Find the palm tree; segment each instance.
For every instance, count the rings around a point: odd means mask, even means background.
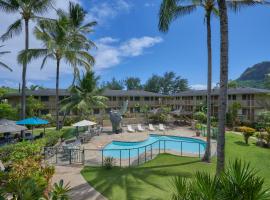
[[[265,187],[264,183],[264,179],[258,176],[255,170],[251,168],[249,164],[243,163],[239,160],[235,160],[234,162],[229,165],[228,169],[221,173],[220,176],[213,176],[208,173],[204,172],[197,172],[194,178],[189,180],[185,178],[181,177],[175,177],[172,182],[171,200],[188,200],[192,199],[197,200],[208,200],[231,199],[238,199],[261,200],[265,200],[270,198],[270,189]]]
[[[159,30],[163,32],[167,32],[169,28],[170,23],[178,18],[191,13],[196,10],[197,7],[202,7],[205,11],[205,15],[207,31],[207,40],[208,62],[208,67],[207,72],[208,70],[207,93],[207,147],[205,153],[204,160],[210,163],[211,151],[211,140],[210,142],[211,136],[211,99],[212,77],[212,56],[211,33],[211,16],[214,12],[217,15],[218,11],[216,7],[216,0],[194,0],[190,2],[192,3],[187,5],[181,6],[179,0],[163,0],[163,3],[161,4],[159,16]]]
[[[25,50],[28,50],[29,46],[29,21],[32,20],[40,18],[36,16],[42,14],[45,12],[51,7],[53,0],[0,0],[0,9],[8,13],[20,14],[20,18],[15,21],[14,23],[9,26],[7,32],[3,34],[0,38],[3,41],[10,39],[10,38],[21,33],[23,28],[23,24],[24,22],[25,34]],[[25,118],[26,106],[26,98],[25,94],[26,88],[26,82],[27,62],[23,63],[22,78],[22,83],[21,106],[21,118],[23,119]]]
[[[80,115],[87,115],[91,114],[94,108],[105,108],[106,104],[107,98],[101,95],[102,90],[97,87],[97,82],[98,84],[99,77],[96,77],[94,72],[90,71],[87,71],[85,75],[81,78],[83,79],[78,79],[76,84],[71,87],[70,90],[71,96],[65,99],[61,102],[62,104],[62,110],[66,112],[72,111],[76,111],[77,112],[82,114]]]
[[[6,64],[1,61],[0,62],[0,66],[5,68],[9,70],[10,71],[12,71],[12,69]],[[10,51],[0,51],[0,56],[6,54],[10,53]],[[4,46],[5,45],[1,45],[0,48]]]
[[[21,63],[27,62],[31,62],[32,59],[43,57],[41,68],[43,68],[48,58],[56,60],[56,106],[55,104],[56,112],[56,127],[58,131],[59,127],[59,87],[60,65],[62,60],[68,63],[74,68],[81,66],[85,67],[88,71],[92,67],[94,63],[94,58],[87,52],[91,47],[91,43],[83,34],[78,31],[74,31],[73,24],[70,15],[65,14],[59,11],[58,13],[59,17],[57,20],[43,20],[38,23],[38,26],[35,27],[34,32],[36,38],[42,41],[44,48],[40,49],[29,49],[29,50],[20,52],[18,59]]]

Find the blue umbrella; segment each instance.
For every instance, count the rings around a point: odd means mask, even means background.
[[[29,118],[21,120],[16,122],[17,125],[32,125],[32,135],[33,133],[33,126],[36,125],[45,125],[49,123],[47,120],[45,120],[35,117],[31,117],[33,118]],[[45,126],[44,128],[44,134],[45,132]]]
[[[49,123],[47,120],[45,120],[35,117],[31,117],[33,118],[29,118],[22,120],[16,122],[17,125],[45,125]]]

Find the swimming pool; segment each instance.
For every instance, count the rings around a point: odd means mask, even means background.
[[[157,135],[151,134],[148,139],[143,141],[137,142],[131,142],[113,141],[107,145],[103,149],[103,154],[105,157],[124,158],[130,158],[138,156],[143,153],[147,153],[155,151],[162,152],[168,152],[172,151],[181,154],[188,154],[203,155],[205,150],[206,145],[205,141],[199,139],[191,138],[176,136],[169,136]]]

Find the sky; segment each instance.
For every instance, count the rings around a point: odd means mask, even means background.
[[[95,56],[96,63],[93,69],[100,77],[100,82],[110,80],[114,77],[120,80],[132,76],[140,77],[143,83],[153,74],[161,75],[167,71],[173,71],[183,78],[188,79],[190,87],[196,89],[202,89],[206,88],[207,70],[206,27],[203,10],[199,8],[192,14],[180,18],[171,24],[168,33],[161,33],[158,29],[158,13],[161,0],[71,0],[75,2],[80,3],[88,13],[85,21],[97,21],[98,23],[93,32],[87,37],[96,43],[98,49],[89,51]],[[270,8],[266,6],[247,7],[236,13],[229,11],[229,79],[236,79],[247,68],[260,62],[270,60]],[[7,50],[12,52],[0,57],[1,60],[13,68],[13,73],[0,67],[0,85],[17,87],[21,81],[21,67],[16,61],[18,52],[24,48],[24,32],[8,41],[0,44],[5,46],[1,48],[1,51]],[[27,72],[27,85],[37,84],[50,88],[55,88],[56,64],[54,60],[48,61],[44,69],[40,70],[41,60],[36,60],[29,64]],[[213,16],[212,20],[213,80],[214,85],[219,82],[219,19]],[[66,88],[72,83],[72,67],[65,63],[61,62],[60,87]],[[0,34],[2,35],[9,25],[17,19],[19,15],[8,15],[0,11]],[[35,24],[31,23],[31,29],[30,48],[42,48],[42,44],[33,36],[32,30]],[[64,9],[68,7],[68,0],[57,0],[54,7]],[[53,10],[46,13],[47,17],[57,17]]]

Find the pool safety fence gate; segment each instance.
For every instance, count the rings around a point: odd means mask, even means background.
[[[213,139],[217,139],[218,132],[218,128],[214,127],[211,127],[211,138]],[[202,135],[204,137],[208,136],[207,135],[207,127],[205,126],[201,126],[199,130],[200,131],[200,135]]]
[[[183,156],[196,157],[200,158],[204,155],[205,143],[202,141],[183,141],[171,140],[165,139],[167,140],[158,140],[150,144],[141,147],[122,149],[86,149],[82,148],[76,149],[66,149],[62,147],[44,147],[44,154],[45,160],[48,164],[59,165],[82,164],[88,166],[103,166],[108,159],[106,158],[112,158],[114,166],[124,167],[137,166],[151,160],[161,153],[167,153],[179,156]]]

